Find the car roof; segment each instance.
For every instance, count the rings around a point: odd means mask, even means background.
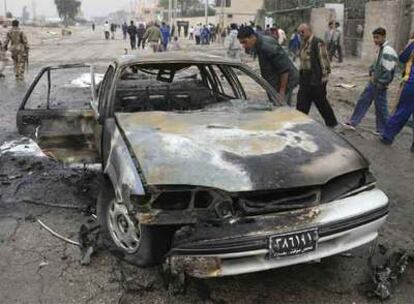
[[[170,51],[168,52],[161,52],[149,54],[129,55],[125,55],[119,58],[115,62],[120,66],[127,66],[136,64],[159,63],[190,63],[211,64],[209,63],[220,64],[236,65],[240,66],[243,65],[239,61],[227,58],[220,56],[202,53],[200,52]]]

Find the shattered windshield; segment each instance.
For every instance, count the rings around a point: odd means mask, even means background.
[[[218,111],[232,108],[248,110],[269,110],[273,107],[268,93],[261,85],[243,71],[226,65],[183,63],[175,63],[173,64],[148,64],[132,65],[123,69],[117,84],[114,107],[115,112],[130,113],[148,111],[176,111],[213,110]]]

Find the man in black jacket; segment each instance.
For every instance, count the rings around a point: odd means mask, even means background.
[[[133,21],[131,21],[129,27],[128,25],[128,30],[127,30],[129,35],[131,48],[132,50],[136,49],[136,43],[137,31],[137,27],[135,26]]]
[[[143,39],[146,29],[144,25],[145,24],[140,23],[137,30],[138,44],[138,48],[142,47],[143,50],[145,47],[145,40]]]
[[[321,39],[314,36],[311,27],[307,24],[301,24],[298,29],[298,31],[302,41],[300,53],[300,86],[297,98],[297,110],[298,110],[308,115],[313,101],[325,121],[325,124],[330,127],[334,127],[338,125],[338,123],[332,108],[327,99],[327,84],[329,75],[331,71],[329,57],[326,47],[325,42]]]
[[[289,106],[293,89],[297,86],[299,78],[298,72],[286,53],[276,40],[269,36],[265,36],[257,35],[251,27],[247,26],[240,29],[237,37],[244,48],[252,50],[256,53],[259,59],[259,63],[262,77],[268,81],[277,91],[280,95],[282,100],[286,100]]]

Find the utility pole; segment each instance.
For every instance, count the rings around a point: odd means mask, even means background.
[[[221,29],[224,29],[225,19],[225,12],[226,0],[222,0],[220,1],[221,7],[221,12],[220,25]]]
[[[178,4],[178,0],[174,0],[174,6],[173,4],[174,9],[173,18],[173,25],[176,25],[177,13]]]
[[[205,23],[207,26],[208,22],[208,0],[205,0]]]
[[[7,0],[4,0],[4,16],[6,16],[7,12]]]
[[[170,29],[171,29],[173,24],[172,19],[172,0],[169,0],[168,13],[168,22],[169,20]]]
[[[37,7],[36,0],[33,0],[32,3],[32,19],[35,20],[37,19]]]

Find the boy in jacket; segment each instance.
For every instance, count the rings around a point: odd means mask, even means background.
[[[382,134],[388,119],[388,111],[387,90],[394,77],[396,67],[398,60],[398,56],[395,50],[390,46],[386,40],[386,30],[382,28],[378,28],[372,32],[375,45],[378,46],[378,55],[375,62],[370,68],[369,74],[371,78],[364,91],[359,99],[352,115],[348,122],[345,123],[344,127],[354,130],[357,125],[362,121],[371,105],[373,100],[375,101],[376,125],[376,134]]]

